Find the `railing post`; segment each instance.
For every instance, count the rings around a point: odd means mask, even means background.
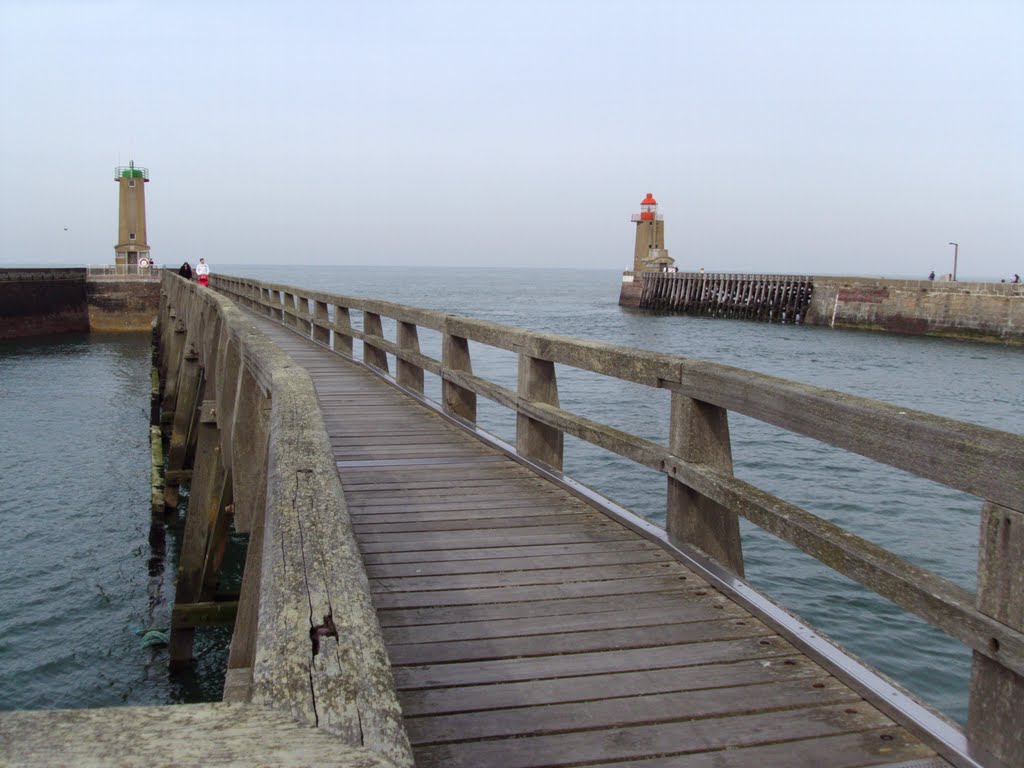
[[[422,368],[410,362],[396,358],[396,375],[397,383],[421,394],[424,392],[424,372]],[[397,343],[401,351],[419,353],[420,351],[417,328],[416,324],[399,321],[397,325]]]
[[[738,519],[736,515],[681,483],[670,475],[668,479],[666,528],[672,542],[695,546],[740,576],[744,575],[743,561]],[[669,449],[672,454],[686,461],[702,464],[732,475],[733,471],[727,413],[726,409],[672,392]]]
[[[444,378],[442,384],[442,398],[444,411],[471,423],[476,423],[476,394]],[[444,368],[468,373],[472,373],[468,339],[444,331],[442,345],[442,356]]]
[[[309,312],[309,300],[298,294],[293,294],[293,300],[295,315],[294,321],[295,327],[301,331],[308,338],[312,338],[312,330],[313,326],[308,318]]]
[[[295,313],[295,296],[289,292],[281,291],[281,299],[282,321],[285,325],[297,328]]]
[[[1018,631],[1024,630],[1024,513],[986,501],[982,509],[976,603],[978,610]],[[973,657],[967,733],[971,740],[985,748],[1006,765],[1024,765],[1024,678],[1005,668],[996,660],[975,651]],[[998,642],[994,640],[989,644],[992,651],[998,652]]]
[[[388,363],[385,351],[375,346],[364,338],[363,343],[363,359],[366,364],[388,373]],[[379,314],[364,310],[364,335],[373,336],[383,338],[382,320]]]
[[[330,331],[329,328],[323,327],[319,323],[327,324],[329,320],[327,303],[316,300],[314,306],[314,319],[318,322],[313,327],[313,337],[315,341],[325,345],[329,344]]]
[[[335,307],[334,330],[334,338],[333,349],[343,353],[351,357],[353,356],[353,340],[351,336],[352,327],[349,308],[337,305]]]
[[[561,430],[537,421],[517,411],[516,447],[519,454],[530,459],[538,460],[559,471],[563,469],[563,449],[564,437]],[[555,366],[553,362],[520,354],[518,360],[518,396],[524,400],[542,403],[558,407],[559,403]]]

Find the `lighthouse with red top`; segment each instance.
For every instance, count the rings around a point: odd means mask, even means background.
[[[658,205],[652,193],[648,193],[641,203],[641,213],[631,215],[631,221],[637,224],[636,231],[633,272],[650,271],[673,271],[674,260],[670,257],[664,241],[664,221],[662,215],[657,212]]]
[[[633,307],[640,307],[644,289],[644,281],[640,274],[647,272],[677,272],[676,267],[665,246],[663,217],[658,212],[658,204],[651,192],[640,203],[640,212],[632,214],[631,219],[636,225],[634,256],[632,271],[628,271],[623,274],[619,302],[620,306]]]

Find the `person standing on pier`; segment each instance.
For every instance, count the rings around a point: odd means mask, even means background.
[[[935,279],[935,274],[934,270],[932,270],[929,275],[928,279],[930,280],[928,281],[934,281]]]
[[[207,287],[209,278],[209,267],[205,262],[204,258],[200,258],[199,262],[195,269],[195,273],[197,277],[199,284]]]
[[[181,276],[190,281],[192,278],[192,269],[189,263],[186,261],[180,266],[178,274]]]

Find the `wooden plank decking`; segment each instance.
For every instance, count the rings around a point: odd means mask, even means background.
[[[255,316],[252,321],[309,371],[315,382],[391,660],[407,727],[419,766],[679,766],[790,766],[947,765],[936,754],[662,549],[456,427],[367,372],[277,324]]]

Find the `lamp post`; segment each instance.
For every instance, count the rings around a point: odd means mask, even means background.
[[[958,243],[954,242],[947,243],[954,246],[954,263],[952,275],[952,281],[956,281],[957,266],[958,248]]]

